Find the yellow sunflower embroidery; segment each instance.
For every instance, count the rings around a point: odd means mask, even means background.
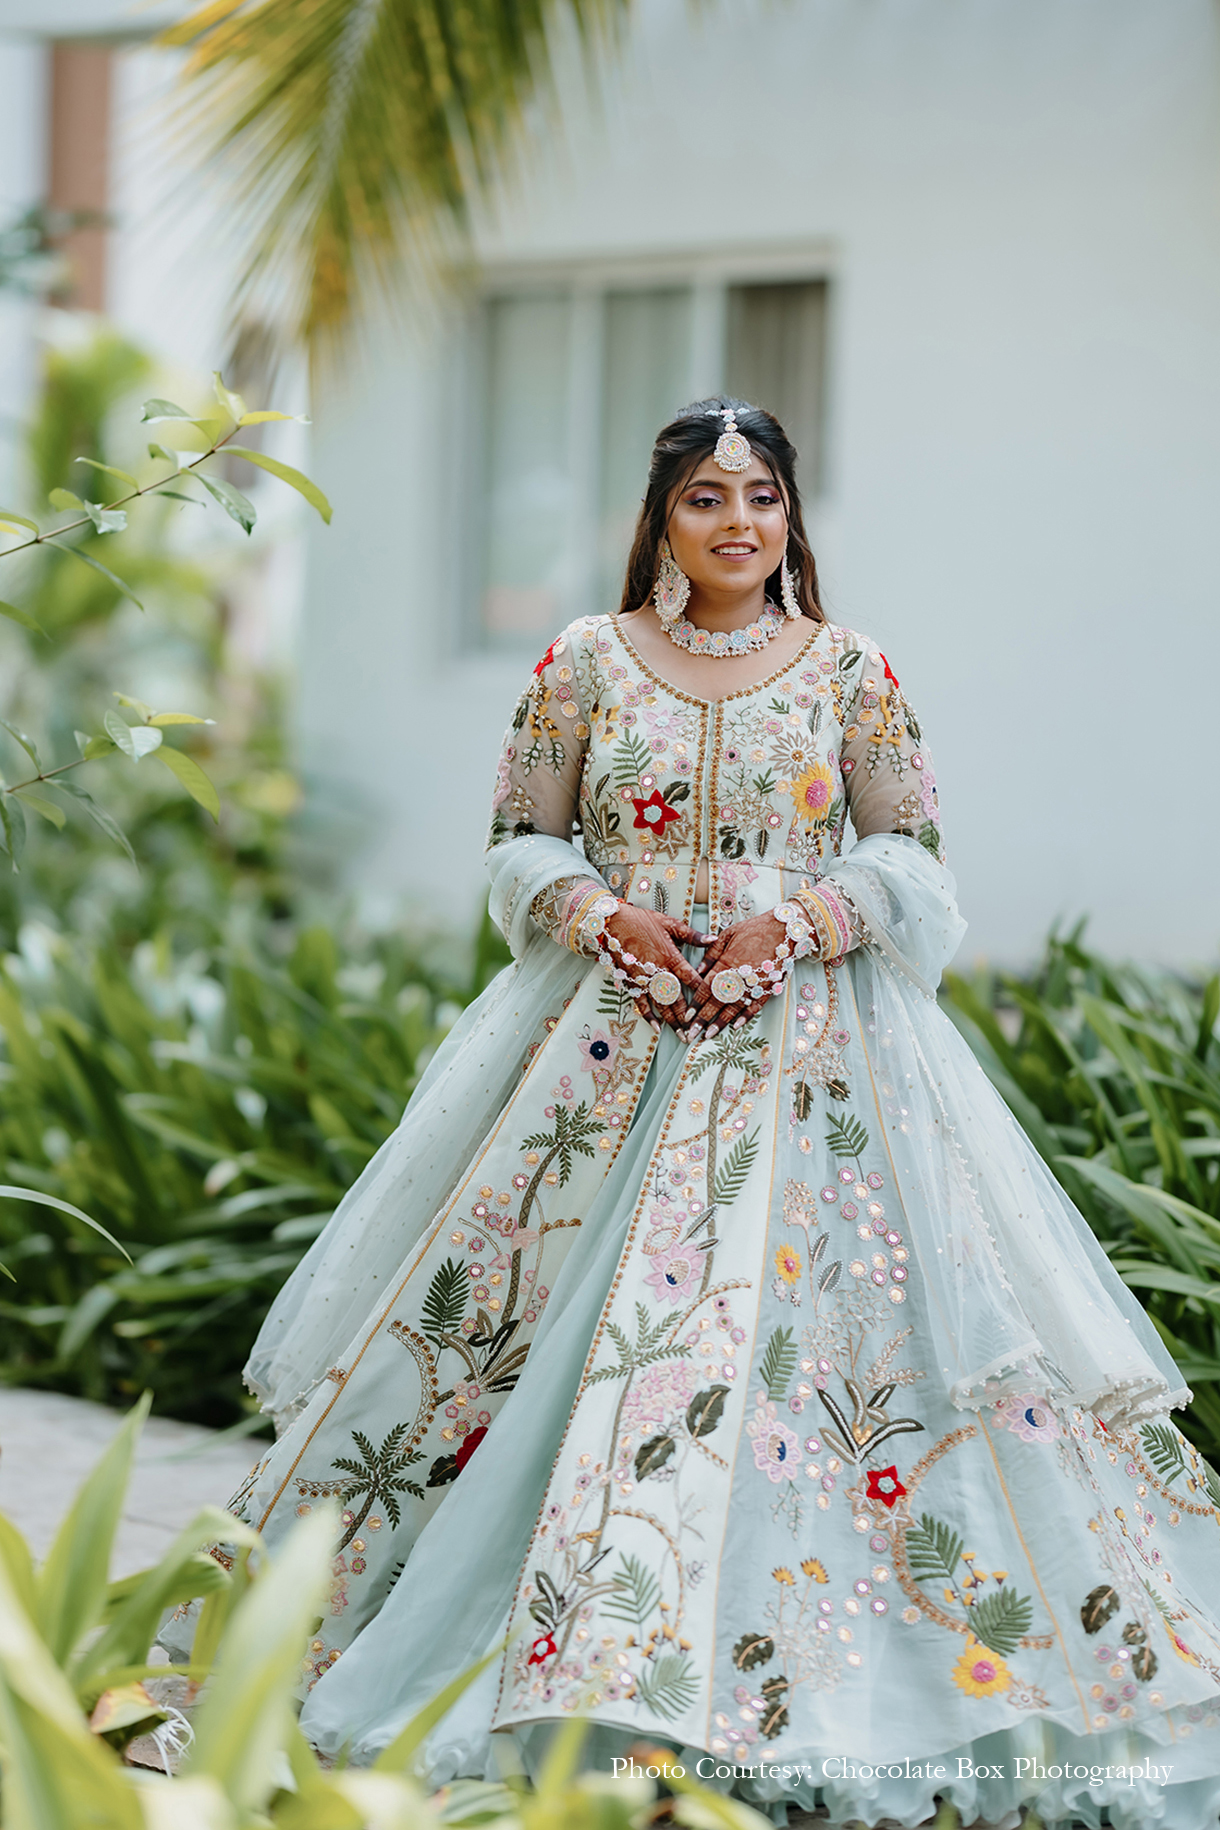
[[[791,1571],[785,1566],[779,1566],[771,1571],[773,1579],[784,1586],[795,1586],[795,1579]]]
[[[990,1696],[1008,1690],[1011,1682],[1010,1671],[1002,1658],[971,1636],[964,1651],[953,1666],[952,1681],[967,1694],[976,1697]]]
[[[774,1261],[781,1278],[789,1284],[797,1282],[801,1276],[802,1264],[799,1253],[790,1247],[781,1246],[776,1252]]]
[[[828,769],[816,762],[790,781],[787,791],[795,802],[797,819],[813,829],[827,825],[835,795],[834,779]]]
[[[814,1558],[802,1561],[801,1566],[802,1573],[806,1576],[814,1579],[820,1584],[826,1584],[829,1579],[822,1562],[818,1559]]]

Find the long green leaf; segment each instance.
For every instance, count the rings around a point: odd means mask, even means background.
[[[232,445],[226,445],[226,453],[240,456],[273,475],[299,492],[319,514],[325,523],[329,524],[332,518],[333,511],[328,500],[321,490],[307,477],[297,469],[267,455],[249,448]]]
[[[66,1213],[79,1220],[101,1235],[131,1263],[132,1259],[126,1249],[105,1227],[69,1202],[45,1192],[17,1185],[0,1185],[0,1198],[18,1199],[49,1207]]]
[[[97,559],[79,547],[57,545],[56,550],[67,553],[103,576],[125,596],[131,599],[139,609],[144,610],[144,606],[131,587]]]
[[[294,1526],[265,1574],[254,1582],[230,1622],[222,1643],[213,1684],[205,1695],[195,1719],[195,1739],[182,1769],[189,1775],[208,1775],[218,1780],[241,1812],[261,1811],[278,1785],[279,1755],[293,1715],[292,1699],[309,1624],[319,1615],[329,1580],[336,1519],[333,1507],[323,1506]]]
[[[151,1404],[151,1395],[146,1393],[124,1420],[105,1452],[82,1486],[57,1533],[49,1553],[38,1574],[35,1599],[37,1621],[51,1656],[63,1667],[84,1635],[97,1624],[105,1602],[112,1545],[122,1512],[136,1442]]]
[[[219,796],[214,786],[202,768],[190,757],[183,752],[167,745],[159,749],[156,753],[160,761],[171,770],[193,799],[208,811],[215,821],[219,820],[220,805]]]

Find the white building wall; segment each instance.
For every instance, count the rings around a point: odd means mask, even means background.
[[[971,930],[961,955],[1028,956],[1054,918],[1089,912],[1096,942],[1146,958],[1186,961],[1215,954],[1220,896],[1210,692],[1217,675],[1215,509],[1220,472],[1220,67],[1213,0],[735,0],[696,19],[685,0],[642,0],[626,55],[598,113],[571,87],[565,138],[537,129],[538,159],[482,243],[490,260],[603,259],[750,247],[833,248],[829,496],[816,520],[830,614],[881,639],[921,714],[939,769],[951,854]],[[301,740],[313,768],[356,785],[379,822],[359,875],[374,908],[409,898],[467,926],[481,891],[480,850],[497,743],[529,665],[462,649],[454,581],[473,517],[454,455],[455,358],[444,337],[384,335],[366,363],[316,404],[315,472],[337,507],[333,529],[313,532],[301,664]]]

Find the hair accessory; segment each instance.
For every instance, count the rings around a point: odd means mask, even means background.
[[[752,649],[763,649],[785,626],[785,621],[769,602],[757,621],[743,628],[714,632],[685,620],[674,623],[665,622],[666,632],[676,645],[695,654],[725,657],[741,655]]]
[[[673,626],[682,616],[690,596],[690,579],[678,566],[667,535],[661,543],[659,568],[654,588],[654,600],[659,618],[666,629],[672,633]]]
[[[780,568],[781,582],[781,599],[784,611],[787,617],[794,620],[802,616],[802,609],[792,575],[789,571],[786,552]]]
[[[748,468],[753,456],[749,440],[738,430],[734,408],[719,410],[725,424],[713,450],[713,460],[718,467],[727,472],[742,472]]]

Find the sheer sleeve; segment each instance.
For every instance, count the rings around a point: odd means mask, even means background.
[[[500,756],[487,845],[488,863],[493,878],[492,913],[517,953],[525,943],[527,922],[573,951],[595,951],[586,922],[598,899],[610,897],[609,888],[572,841],[578,828],[578,796],[589,731],[576,665],[575,627],[558,636],[539,663],[516,705]]]
[[[955,886],[945,864],[935,777],[919,723],[883,653],[863,639],[856,685],[845,690],[839,760],[857,843],[814,884],[803,883],[798,894],[823,938],[822,957],[867,945],[927,993],[933,990],[965,931],[955,901]]]
[[[858,840],[876,834],[900,834],[918,841],[939,864],[945,861],[934,772],[922,739],[921,727],[884,655],[877,649],[866,650],[859,680],[845,713],[840,762],[851,819]]]

